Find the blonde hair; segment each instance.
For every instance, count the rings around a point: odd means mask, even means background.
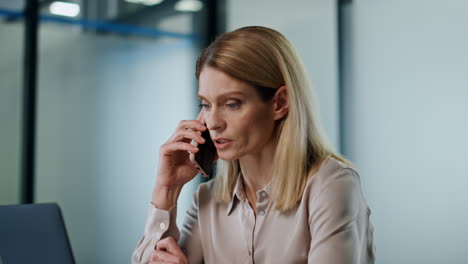
[[[317,113],[314,108],[314,98],[302,63],[291,44],[280,32],[264,27],[253,26],[242,28],[222,34],[206,49],[202,53],[197,61],[196,70],[197,80],[204,66],[213,67],[237,79],[250,84],[262,95],[267,87],[273,91],[285,84],[289,100],[289,110],[286,116],[279,120],[275,129],[275,149],[272,174],[273,196],[276,202],[276,209],[283,211],[294,208],[301,198],[308,179],[323,161],[329,156],[351,165],[351,163],[336,153],[326,142],[319,124]],[[232,200],[233,192],[240,171],[239,160],[229,161],[218,160],[215,184],[215,196],[217,200],[228,203]],[[272,96],[265,96],[265,100]]]

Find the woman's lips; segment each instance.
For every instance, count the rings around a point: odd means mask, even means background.
[[[231,145],[232,141],[224,138],[218,138],[214,140],[215,147],[219,150],[225,149],[229,147]]]

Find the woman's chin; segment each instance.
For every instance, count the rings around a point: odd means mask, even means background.
[[[221,157],[218,159],[225,161],[233,161],[238,159],[232,158],[225,158]]]
[[[219,153],[218,151],[218,155],[219,159],[226,161],[233,161],[238,159],[237,155],[233,155],[228,153]]]

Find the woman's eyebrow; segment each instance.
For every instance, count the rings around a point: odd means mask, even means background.
[[[228,92],[217,96],[216,99],[216,100],[225,99],[223,98],[229,97],[235,95],[245,96],[245,93],[244,93],[240,91],[236,91],[234,92]],[[203,99],[208,100],[205,97],[199,94],[197,95],[199,99]]]

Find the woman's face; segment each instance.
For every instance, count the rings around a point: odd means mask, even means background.
[[[198,95],[204,108],[203,119],[216,146],[219,158],[226,160],[235,160],[250,155],[254,155],[260,152],[272,139],[275,123],[272,101],[263,102],[253,87],[246,83],[233,78],[226,74],[212,67],[205,66],[201,72],[199,79],[199,88]]]

